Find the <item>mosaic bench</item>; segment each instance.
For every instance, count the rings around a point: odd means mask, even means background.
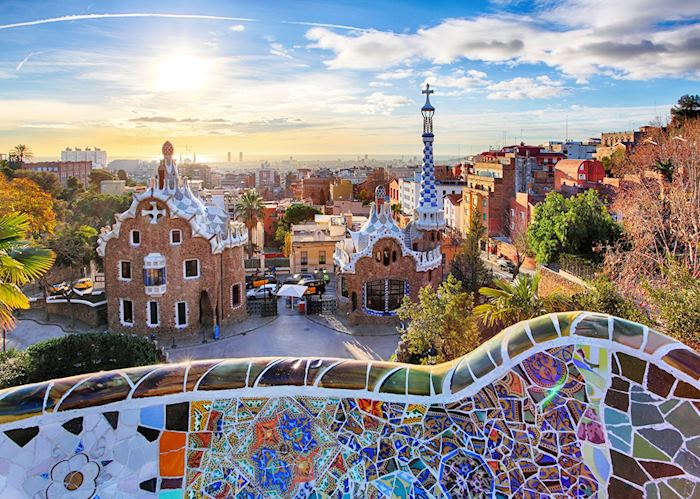
[[[145,498],[264,497],[322,498],[387,497],[700,497],[700,356],[685,346],[644,326],[601,314],[570,312],[539,317],[510,327],[463,358],[437,366],[416,366],[384,362],[307,358],[224,359],[152,366],[90,374],[0,391],[0,497]]]

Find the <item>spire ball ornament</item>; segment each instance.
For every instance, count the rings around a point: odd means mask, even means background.
[[[162,148],[162,152],[164,157],[172,157],[174,153],[174,148],[171,142],[167,141],[163,144]]]

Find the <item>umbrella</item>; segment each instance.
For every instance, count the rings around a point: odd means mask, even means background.
[[[284,284],[275,295],[280,296],[285,296],[299,298],[303,297],[305,293],[308,288],[307,286],[290,284]]]

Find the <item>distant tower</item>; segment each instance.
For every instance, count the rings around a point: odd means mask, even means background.
[[[242,162],[243,160],[243,152],[239,152],[239,162]]]
[[[413,217],[415,228],[426,231],[438,231],[444,229],[445,225],[444,218],[444,209],[442,199],[438,199],[438,195],[435,182],[435,168],[433,158],[433,117],[435,109],[430,102],[429,97],[434,92],[426,83],[426,88],[421,92],[426,95],[425,103],[421,110],[423,118],[423,131],[422,138],[424,146],[423,153],[423,163],[421,171],[421,177],[419,202]],[[433,234],[430,239],[434,240],[435,236]]]
[[[230,163],[231,161],[231,152],[228,152],[227,155],[227,162]]]

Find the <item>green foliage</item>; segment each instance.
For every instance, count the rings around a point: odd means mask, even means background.
[[[479,331],[472,314],[473,304],[473,297],[471,293],[463,291],[461,284],[454,276],[449,275],[447,280],[441,283],[437,292],[430,286],[423,287],[419,293],[419,301],[415,303],[406,296],[398,313],[400,320],[409,322],[402,336],[397,353],[398,361],[419,364],[433,364],[448,361],[464,355],[478,346],[480,342]]]
[[[87,225],[99,230],[100,228],[113,223],[115,214],[122,213],[128,209],[132,200],[132,196],[128,194],[120,195],[115,195],[99,194],[89,191],[80,195],[74,202],[72,207],[73,211],[72,221],[77,224]]]
[[[575,295],[571,298],[572,302],[572,308],[594,312],[605,313],[636,322],[644,324],[650,324],[650,319],[648,314],[632,300],[626,298],[620,294],[615,285],[610,279],[605,276],[601,275],[588,282],[591,289]]]
[[[69,335],[40,342],[30,347],[24,352],[14,352],[0,357],[0,387],[4,388],[22,383],[32,383],[81,374],[159,363],[158,352],[154,345],[146,338],[134,336],[103,333],[82,333]]]
[[[43,191],[55,198],[59,196],[63,190],[63,188],[57,176],[52,173],[21,169],[14,172],[14,178],[25,178],[30,180],[37,184]]]
[[[578,255],[595,260],[600,260],[600,254],[595,251],[596,247],[613,243],[621,236],[621,227],[612,218],[595,190],[591,189],[583,193],[567,198],[556,192],[549,193],[544,201],[536,206],[534,216],[528,230],[529,245],[539,263],[556,263],[560,255],[566,253]]]
[[[689,95],[687,94],[680,97],[676,106],[671,107],[671,114],[674,120],[681,121],[688,119],[700,118],[700,95]]]
[[[54,236],[48,241],[48,246],[56,253],[56,264],[63,267],[83,267],[87,265],[96,257],[95,248],[98,234],[97,230],[92,227],[85,225],[72,224],[61,226]]]
[[[29,300],[22,292],[20,287],[43,276],[52,267],[54,260],[54,256],[52,252],[46,249],[37,247],[24,239],[30,227],[29,217],[24,214],[12,213],[0,216],[0,328],[7,330],[14,326],[13,310],[29,308]]]
[[[503,280],[496,280],[494,288],[484,287],[478,291],[487,298],[487,302],[474,308],[474,315],[479,318],[486,325],[491,326],[498,325],[504,328],[521,321],[539,316],[544,314],[566,310],[570,306],[569,301],[566,297],[558,293],[553,293],[544,297],[539,295],[538,290],[540,279],[539,273],[534,275],[520,274],[514,282],[510,282]]]
[[[485,264],[481,258],[480,241],[486,237],[486,229],[483,224],[480,213],[476,213],[471,222],[470,229],[461,245],[460,251],[452,260],[450,266],[450,272],[457,280],[461,282],[463,287],[466,291],[475,292],[481,287],[491,282],[492,278],[492,272],[486,268]]]
[[[688,268],[670,259],[662,268],[666,283],[653,287],[648,285],[644,287],[648,294],[657,319],[662,325],[664,332],[694,348],[700,348],[700,279],[692,275]]]
[[[624,164],[626,156],[626,150],[621,148],[614,150],[610,156],[606,156],[601,159],[601,163],[602,163],[605,171],[608,175],[616,173]]]
[[[101,181],[106,180],[114,180],[116,177],[109,172],[105,170],[101,169],[92,169],[89,175],[89,181],[91,189],[99,191]]]
[[[263,199],[254,188],[243,193],[239,201],[235,206],[237,218],[245,224],[248,230],[248,259],[253,258],[254,246],[252,239],[252,232],[263,212]]]

